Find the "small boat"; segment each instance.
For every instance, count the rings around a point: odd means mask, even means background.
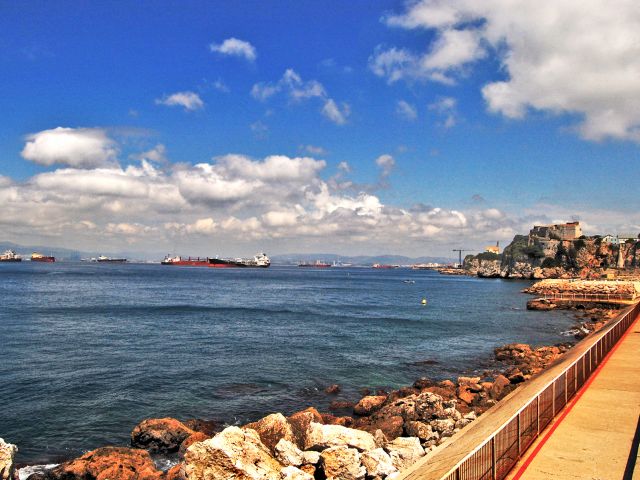
[[[298,267],[315,268],[328,268],[332,267],[332,263],[324,262],[320,260],[316,260],[316,261],[312,263],[310,262],[302,262],[298,264]]]
[[[415,284],[415,280],[403,280],[403,283],[408,284]]]

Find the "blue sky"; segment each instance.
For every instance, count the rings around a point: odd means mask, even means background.
[[[453,243],[479,248],[491,240],[507,241],[515,233],[525,233],[530,223],[579,218],[589,232],[640,230],[637,206],[640,114],[634,113],[638,100],[638,16],[632,9],[599,21],[600,1],[576,8],[577,2],[512,5],[495,0],[481,7],[465,0],[411,3],[386,1],[338,2],[118,2],[2,2],[0,12],[0,193],[6,214],[0,220],[8,240],[64,246],[148,249],[169,246],[206,254],[212,243],[237,254],[265,247],[277,252],[328,250],[343,253],[444,254]],[[286,158],[279,178],[266,160],[271,155]],[[129,184],[113,187],[125,177],[140,180],[140,191],[130,195]],[[303,156],[314,159],[309,171],[293,179]],[[58,135],[36,136],[61,127],[70,145]],[[186,92],[196,104],[169,101]],[[137,173],[142,157],[155,172]],[[98,169],[121,172],[105,179]],[[313,223],[332,226],[313,233]],[[94,143],[72,143],[85,135]],[[276,92],[258,98],[267,86]],[[231,38],[238,49],[223,46]],[[194,165],[213,165],[211,172]],[[546,26],[550,13],[558,20]],[[59,181],[73,175],[71,184]]]

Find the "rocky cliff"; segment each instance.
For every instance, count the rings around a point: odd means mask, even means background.
[[[517,234],[501,255],[485,252],[474,256],[470,255],[465,258],[464,267],[469,274],[484,277],[518,278],[527,279],[562,278],[600,278],[608,268],[616,268],[621,251],[625,269],[632,270],[640,268],[640,240],[636,239],[628,241],[619,245],[606,242],[599,236],[583,237],[573,240],[544,239],[532,238]]]

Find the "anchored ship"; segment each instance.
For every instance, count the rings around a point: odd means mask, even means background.
[[[185,258],[178,256],[173,257],[168,254],[161,263],[163,265],[191,266],[201,266],[213,268],[268,268],[270,265],[270,258],[264,253],[258,253],[252,258],[236,258],[234,259],[189,257]]]
[[[104,263],[123,263],[127,262],[127,258],[114,258],[101,255],[97,258],[97,262]]]
[[[375,264],[372,265],[372,268],[377,269],[392,269],[399,268],[399,266],[397,265],[392,265],[375,263]]]
[[[327,268],[332,267],[331,263],[326,262],[319,260],[314,261],[316,262],[302,262],[298,264],[298,267],[317,268]]]
[[[51,263],[55,262],[55,257],[53,256],[46,256],[42,254],[35,252],[31,254],[31,258],[30,258],[32,262],[38,262]]]
[[[0,256],[0,262],[21,262],[23,258],[19,255],[17,255],[15,251],[11,250],[7,250],[2,254]]]

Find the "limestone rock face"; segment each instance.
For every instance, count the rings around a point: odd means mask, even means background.
[[[16,446],[12,444],[6,443],[0,437],[0,480],[12,480],[15,466],[14,463],[14,457],[18,450]]]
[[[388,397],[385,395],[377,395],[375,396],[365,396],[355,405],[354,409],[354,413],[358,415],[365,416],[371,415],[375,411],[379,409],[384,403]]]
[[[152,452],[156,452],[169,453],[178,451],[180,444],[195,432],[176,419],[167,417],[158,419],[148,419],[144,420],[135,427],[131,434],[131,444],[133,447],[146,449]]]
[[[268,448],[262,443],[257,432],[249,428],[228,427],[211,439],[191,445],[185,454],[184,471],[188,480],[217,480],[222,479],[245,480],[280,480],[282,465],[275,460],[271,455]]]
[[[103,447],[87,453],[78,458],[61,464],[46,473],[47,478],[54,480],[86,480],[90,479],[101,480],[159,480],[163,473],[157,470],[148,452],[144,450],[121,447]]]
[[[283,438],[276,444],[275,451],[276,459],[285,466],[299,466],[304,463],[304,456],[302,451],[292,442]]]
[[[361,465],[359,450],[342,446],[336,446],[324,450],[321,454],[321,464],[327,480],[364,480],[366,473],[365,467]]]
[[[256,422],[245,425],[243,428],[247,428],[255,430],[259,434],[261,441],[274,453],[276,445],[282,438],[291,442],[295,442],[295,438],[292,427],[284,416],[280,413],[275,413],[267,416]]]
[[[385,445],[384,449],[388,452],[393,464],[399,471],[409,467],[425,454],[424,450],[421,445],[419,439],[415,437],[399,437]]]
[[[310,450],[321,450],[332,447],[351,447],[363,451],[375,449],[376,445],[374,437],[370,433],[345,427],[338,425],[324,425],[312,422],[308,429],[305,449]]]
[[[361,454],[361,461],[366,470],[367,476],[372,477],[379,477],[383,478],[397,471],[397,469],[393,464],[392,460],[388,453],[383,448],[378,448]]]
[[[194,443],[203,441],[211,437],[203,432],[196,431],[181,443],[179,450],[179,454],[183,457],[189,447]]]
[[[311,422],[324,423],[322,415],[315,408],[311,407],[295,413],[287,418],[295,437],[298,447],[305,450],[307,431]]]
[[[315,465],[319,462],[320,458],[320,453],[315,451],[304,451],[303,454],[303,464],[310,464]]]
[[[438,440],[439,436],[437,432],[434,432],[433,428],[428,424],[418,421],[410,421],[405,424],[405,428],[408,435],[412,437],[416,437],[423,441],[427,441]]]
[[[293,466],[287,466],[281,470],[281,476],[282,480],[314,480],[314,477],[308,473],[300,469]]]

